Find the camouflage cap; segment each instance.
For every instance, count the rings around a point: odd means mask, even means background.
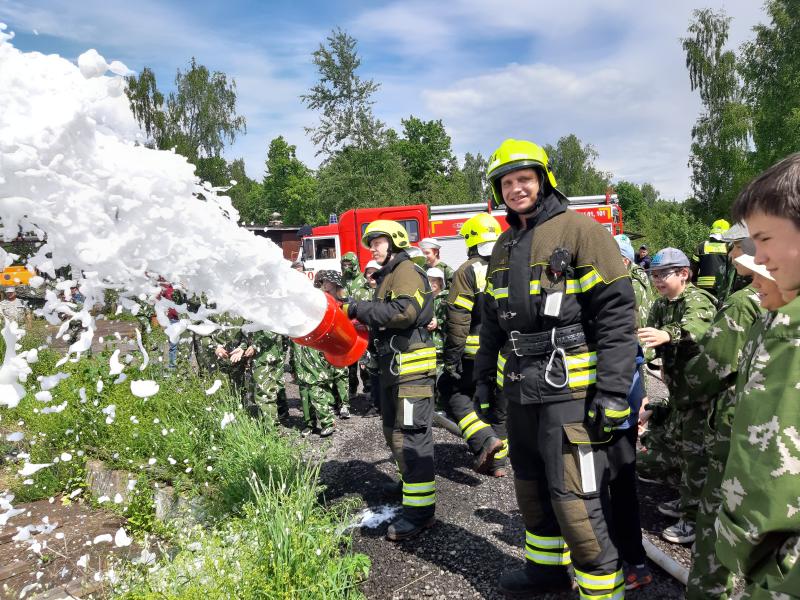
[[[344,263],[345,262],[350,262],[357,266],[358,262],[358,259],[356,253],[351,251],[352,252],[348,252],[343,255],[340,262]]]
[[[661,250],[653,257],[649,271],[659,270],[671,267],[689,267],[690,263],[688,258],[685,253],[678,249],[669,247]]]
[[[338,287],[343,288],[345,287],[342,278],[341,274],[337,271],[333,270],[324,270],[319,272],[318,276],[319,276],[320,285],[325,282],[329,282],[332,283]]]

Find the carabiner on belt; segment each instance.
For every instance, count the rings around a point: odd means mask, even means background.
[[[402,364],[401,352],[393,346],[393,342],[396,336],[392,335],[389,340],[389,346],[392,351],[392,356],[389,367],[389,370],[392,375],[399,377]],[[395,365],[397,370],[395,372]]]
[[[570,377],[566,354],[564,350],[556,345],[556,328],[554,327],[551,332],[551,344],[554,348],[551,354],[545,369],[544,380],[551,386],[558,389],[562,389],[568,385]],[[550,373],[553,368],[555,359],[557,355],[561,355],[564,367],[565,377],[563,382],[559,384],[550,380]]]

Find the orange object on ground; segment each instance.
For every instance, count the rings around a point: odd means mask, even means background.
[[[340,308],[338,302],[329,294],[325,294],[327,299],[327,305],[325,313],[319,325],[310,333],[303,337],[293,338],[294,342],[322,351],[326,359],[332,365],[336,367],[344,367],[355,363],[364,353],[368,344],[368,333],[362,328],[356,328],[353,323]]]

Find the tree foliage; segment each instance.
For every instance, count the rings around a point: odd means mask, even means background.
[[[752,161],[756,171],[761,171],[790,154],[800,149],[800,3],[793,0],[769,0],[765,6],[771,21],[769,25],[758,24],[754,29],[756,38],[744,45],[740,71],[743,75],[745,97],[752,110],[752,133],[755,149]]]
[[[167,100],[167,112],[166,123],[168,143],[192,162],[199,158],[219,157],[226,143],[233,143],[238,133],[247,131],[245,118],[236,113],[236,85],[234,80],[228,81],[226,74],[218,71],[211,73],[206,67],[199,64],[192,57],[188,71],[184,72],[178,70],[175,80],[176,91],[171,92]]]
[[[705,9],[694,11],[688,30],[689,36],[681,40],[685,54],[691,89],[698,91],[704,109],[692,130],[692,141],[689,165],[692,171],[692,187],[701,219],[710,221],[728,214],[730,205],[741,187],[750,177],[751,170],[748,158],[749,110],[743,99],[743,87],[737,73],[736,54],[724,48],[729,34],[730,20],[725,13]]]
[[[488,188],[486,172],[488,167],[488,163],[479,152],[475,157],[471,153],[467,152],[464,158],[464,164],[462,172],[467,184],[468,194],[467,202],[474,203],[486,201],[488,197]]]
[[[436,180],[448,174],[448,168],[453,157],[450,137],[447,133],[441,120],[424,121],[411,115],[408,119],[402,119],[403,135],[394,145],[396,151],[400,158],[409,177],[409,186],[411,194],[419,194],[435,183],[441,183]]]
[[[144,67],[139,76],[131,75],[126,78],[127,82],[126,93],[134,116],[139,122],[149,139],[147,144],[153,147],[164,148],[164,140],[166,125],[166,116],[163,110],[164,96],[158,89],[155,74],[150,68]]]
[[[361,149],[374,146],[382,140],[383,124],[372,114],[372,96],[380,87],[371,79],[363,80],[356,72],[362,63],[356,49],[357,41],[343,30],[336,28],[327,38],[327,45],[321,44],[313,54],[313,62],[317,66],[320,79],[308,92],[300,97],[308,109],[320,112],[319,123],[316,127],[305,128],[313,143],[319,147],[318,153],[329,157],[342,148],[351,145]]]
[[[570,134],[559,139],[555,147],[548,144],[544,146],[546,152],[560,190],[568,196],[576,196],[604,194],[609,186],[612,177],[610,173],[600,171],[595,167],[594,162],[598,157],[598,153],[591,144],[582,144],[575,134]]]

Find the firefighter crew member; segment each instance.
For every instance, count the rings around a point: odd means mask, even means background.
[[[693,282],[697,287],[710,293],[721,303],[727,291],[729,271],[733,269],[728,254],[728,248],[723,239],[723,234],[730,228],[730,224],[724,219],[717,219],[712,225],[708,238],[698,246],[692,259],[694,277]]]
[[[431,268],[436,267],[443,271],[445,275],[445,288],[448,288],[454,274],[454,270],[440,259],[440,254],[441,244],[433,238],[424,238],[419,243],[419,247],[422,251],[425,257],[425,263],[423,267],[426,271]]]
[[[495,243],[500,235],[501,227],[495,218],[485,213],[480,213],[465,221],[459,232],[466,242],[468,258],[455,272],[449,291],[446,308],[447,312],[443,358],[444,370],[438,381],[438,389],[443,403],[448,413],[460,427],[464,439],[475,457],[474,468],[479,473],[490,473],[496,476],[505,476],[505,459],[508,453],[505,428],[505,403],[487,402],[485,406],[474,406],[472,398],[475,392],[473,377],[474,359],[479,347],[479,337],[488,263]]]
[[[515,477],[515,491],[526,529],[525,568],[502,574],[499,588],[509,596],[571,588],[568,566],[572,563],[581,598],[623,598],[624,584],[618,551],[611,538],[608,482],[609,466],[608,448],[614,429],[625,422],[630,413],[627,397],[638,349],[634,331],[635,304],[632,286],[613,239],[603,227],[586,216],[567,209],[568,201],[558,189],[544,149],[528,141],[508,139],[491,156],[487,173],[495,204],[505,203],[509,228],[499,237],[490,258],[478,352],[475,359],[476,404],[488,397],[496,375],[507,399],[510,458]]]
[[[374,275],[377,285],[373,301],[355,301],[348,305],[348,317],[355,318],[369,327],[371,344],[378,361],[381,412],[384,436],[398,466],[401,477],[403,510],[400,517],[389,526],[387,538],[394,541],[407,539],[434,525],[435,491],[432,426],[434,377],[436,370],[436,353],[433,341],[426,327],[433,317],[433,300],[430,286],[424,270],[412,262],[405,250],[410,246],[407,232],[399,223],[387,220],[377,220],[367,225],[361,243],[370,249],[373,257],[382,267]]]

